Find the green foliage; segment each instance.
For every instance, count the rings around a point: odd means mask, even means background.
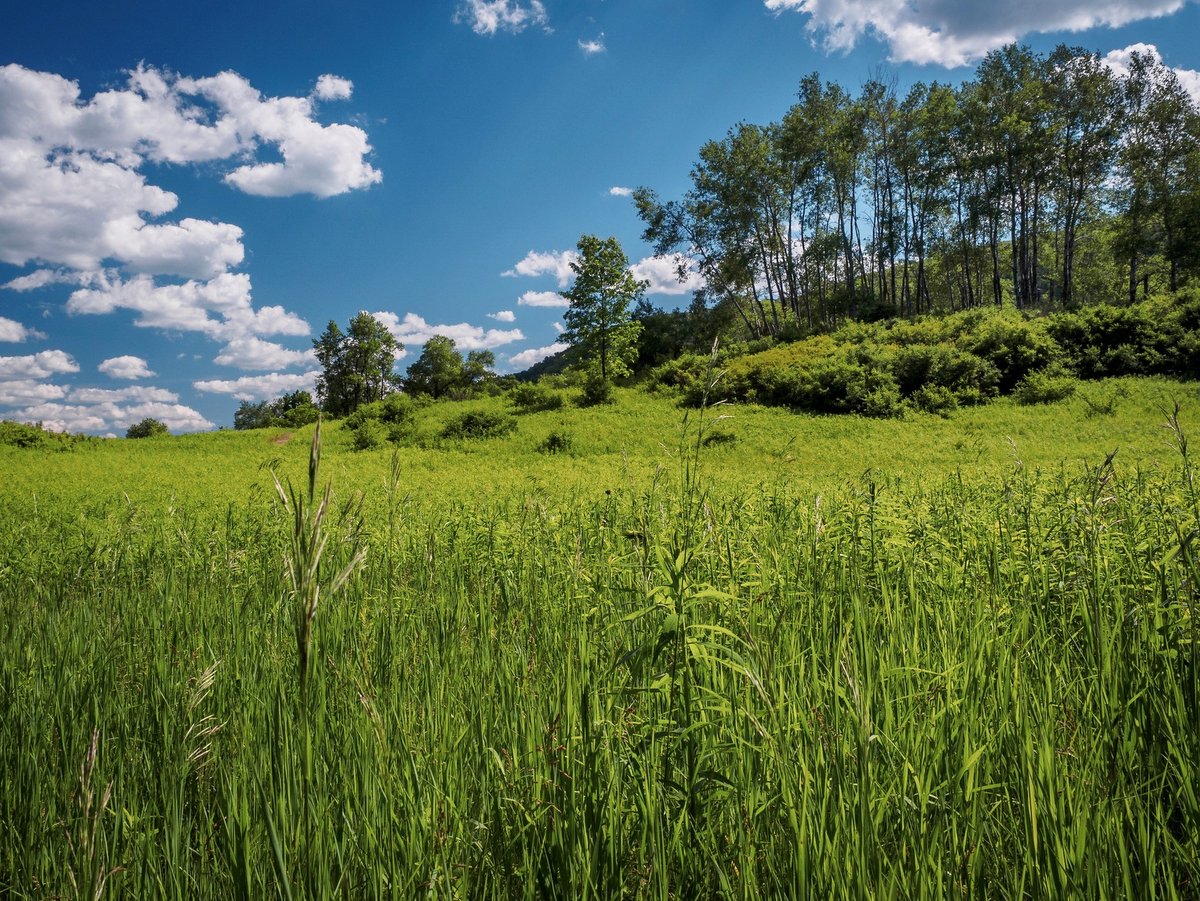
[[[379,448],[389,437],[388,430],[375,418],[369,418],[365,417],[355,423],[351,430],[353,446],[355,450],[363,451]]]
[[[574,438],[570,432],[562,429],[557,429],[551,431],[538,446],[538,450],[543,453],[551,454],[568,453],[574,449]]]
[[[394,370],[396,354],[404,348],[383,324],[364,311],[353,317],[345,335],[334,321],[330,321],[322,335],[313,341],[314,351],[323,371],[316,382],[322,409],[331,416],[340,417],[354,412],[363,404],[379,400],[399,388],[400,380]]]
[[[239,430],[263,428],[298,428],[317,422],[321,411],[314,405],[311,393],[301,390],[282,396],[271,402],[260,402],[242,401],[234,416],[234,429]]]
[[[641,324],[632,318],[632,307],[646,287],[629,273],[629,262],[616,238],[601,239],[592,235],[582,235],[578,243],[578,257],[570,266],[576,277],[573,286],[562,295],[570,304],[563,317],[566,328],[561,340],[579,350],[585,363],[602,384],[630,374],[630,365],[636,357]]]
[[[1075,393],[1079,384],[1074,376],[1059,369],[1032,373],[1019,383],[1014,392],[1014,396],[1018,403],[1026,405],[1054,403],[1065,399]]]
[[[169,436],[169,430],[165,424],[154,418],[146,418],[127,428],[126,438],[136,439]]]
[[[504,436],[513,432],[517,426],[516,420],[509,416],[485,410],[473,410],[462,413],[447,422],[440,434],[443,439],[478,439]]]
[[[614,403],[615,397],[611,383],[603,378],[598,370],[590,370],[586,373],[582,386],[582,390],[577,399],[577,404],[582,407],[590,407]]]
[[[509,398],[516,412],[524,414],[554,411],[561,409],[564,404],[564,399],[561,394],[548,388],[539,382],[517,384],[509,394]]]
[[[40,448],[54,446],[64,446],[63,437],[43,429],[40,424],[36,425],[5,420],[1,420],[0,425],[0,447],[8,446],[22,448]]]

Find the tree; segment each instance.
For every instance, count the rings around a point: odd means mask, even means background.
[[[313,342],[315,355],[323,368],[322,375],[318,377],[317,388],[322,409],[333,416],[343,416],[353,412],[362,404],[379,400],[399,387],[400,379],[394,370],[396,355],[404,348],[383,324],[364,311],[352,318],[344,335],[335,322],[330,321],[324,333]]]
[[[610,379],[625,376],[637,352],[637,339],[642,326],[632,318],[631,307],[642,295],[648,283],[637,280],[629,271],[628,260],[616,238],[601,239],[592,235],[583,235],[578,243],[579,258],[570,264],[576,279],[571,289],[561,293],[570,305],[564,315],[566,329],[561,339],[580,350],[585,361],[592,365],[602,387],[606,389]]]
[[[166,425],[156,418],[146,418],[129,427],[125,436],[131,439],[161,437],[170,435]]]
[[[455,348],[455,341],[447,336],[435,335],[426,342],[419,357],[408,368],[404,386],[409,395],[427,394],[435,400],[443,397],[449,392],[463,383],[464,369],[462,357]]]
[[[309,391],[300,390],[283,395],[271,402],[263,401],[256,403],[247,400],[242,402],[234,415],[234,429],[241,430],[275,427],[297,428],[315,422],[320,414]]]

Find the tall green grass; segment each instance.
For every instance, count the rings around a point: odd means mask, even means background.
[[[296,494],[275,495],[267,472],[241,476],[263,488],[237,504],[158,503],[120,495],[79,509],[65,496],[12,492],[0,520],[0,894],[13,897],[318,898],[322,897],[687,898],[1197,897],[1200,893],[1200,498],[1185,419],[1154,414],[1158,459],[1112,456],[1037,468],[1013,455],[992,468],[947,467],[914,479],[852,463],[838,482],[726,484],[722,448],[709,457],[694,421],[673,449],[674,466],[624,486],[553,494],[514,487],[478,501],[419,498],[406,488],[405,453],[375,458],[383,472],[363,507],[367,559],[356,567],[357,481],[331,453]],[[314,564],[314,513],[332,474],[327,541]],[[321,600],[301,642],[296,611],[305,609],[306,559]]]

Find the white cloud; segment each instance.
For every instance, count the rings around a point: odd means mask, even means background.
[[[558,292],[548,291],[536,292],[531,291],[523,293],[518,300],[518,305],[548,308],[564,308],[569,306],[569,302]]]
[[[325,101],[346,100],[352,96],[353,84],[349,79],[330,74],[322,74],[317,80],[313,94],[317,99]]]
[[[258,376],[247,376],[232,380],[205,380],[193,382],[193,387],[202,392],[232,395],[235,399],[252,401],[273,399],[283,394],[301,390],[314,391],[320,371],[315,369],[301,374],[274,373]]]
[[[616,197],[630,197],[634,191],[631,188],[622,186],[614,186],[609,189],[609,195]]]
[[[705,281],[685,259],[677,256],[659,256],[645,258],[630,267],[630,272],[636,279],[649,282],[646,293],[677,296],[692,293],[702,288]],[[678,277],[678,269],[681,262],[688,266],[685,270],[686,278],[681,282]]]
[[[122,431],[146,418],[154,418],[163,422],[171,432],[192,432],[212,429],[215,425],[194,409],[177,403],[163,402],[141,402],[130,405],[123,405],[114,399],[92,404],[46,402],[33,404],[11,414],[13,418],[26,422],[40,422],[49,430],[65,432],[99,432]]]
[[[265,97],[233,71],[195,80],[144,67],[129,72],[126,87],[102,92],[84,102],[78,84],[56,75],[11,64],[0,67],[0,159],[4,160],[0,185],[0,261],[22,266],[34,260],[92,273],[112,259],[130,272],[204,279],[215,277],[244,261],[243,230],[234,224],[187,218],[174,222],[153,222],[177,209],[179,198],[173,193],[149,183],[141,170],[145,163],[237,163],[224,179],[248,193],[278,196],[305,192],[323,198],[379,182],[382,175],[365,160],[371,149],[361,128],[342,124],[322,125],[313,119],[312,100],[302,97]],[[41,271],[10,282],[8,288],[23,290],[72,279],[70,275]],[[348,97],[349,81],[325,74],[317,82],[317,96],[327,99]],[[256,157],[262,147],[274,147],[283,161],[260,162]]]
[[[547,346],[528,349],[510,357],[508,362],[516,367],[527,368],[540,362],[548,357],[568,349],[569,345],[561,342],[556,342]]]
[[[104,360],[98,367],[98,371],[115,379],[136,379],[152,377],[157,374],[149,370],[147,362],[140,357],[129,355],[124,355]]]
[[[1128,75],[1133,55],[1136,53],[1148,56],[1159,64],[1165,64],[1160,53],[1155,45],[1140,42],[1110,52],[1103,57],[1102,62],[1106,65],[1117,75],[1123,77]],[[1179,81],[1180,86],[1189,94],[1195,103],[1200,104],[1200,71],[1175,67],[1174,72]]]
[[[586,41],[579,39],[577,43],[579,47],[586,56],[590,56],[605,52],[607,48],[604,41],[604,34],[602,33],[598,38]]]
[[[33,355],[21,356],[0,356],[0,380],[42,379],[53,375],[79,372],[79,367],[70,355],[60,350],[46,350]]]
[[[560,321],[556,321],[551,324],[557,334],[561,334],[565,332],[565,327]]]
[[[79,286],[92,286],[103,282],[107,276],[105,272],[87,271],[87,272],[63,270],[39,269],[26,275],[14,279],[0,286],[2,288],[19,292],[25,292],[39,289],[50,285],[65,284]]]
[[[189,281],[183,284],[158,285],[149,276],[141,275],[127,281],[117,280],[100,288],[84,289],[73,292],[66,303],[68,312],[74,314],[106,314],[120,308],[138,312],[134,325],[168,330],[200,332],[214,339],[230,341],[249,335],[307,335],[310,327],[304,320],[278,306],[252,308],[250,278],[243,273],[225,273],[206,282]]]
[[[295,365],[315,363],[315,357],[311,348],[304,350],[290,350],[276,343],[265,341],[251,335],[232,339],[214,360],[218,364],[232,366],[245,370],[274,370],[287,368]]]
[[[530,0],[529,5],[523,5],[517,0],[463,0],[454,16],[455,23],[468,22],[475,34],[492,36],[499,31],[518,33],[530,26],[540,26],[549,31],[549,18],[541,0]]]
[[[17,406],[41,403],[47,401],[58,400],[65,396],[67,389],[61,386],[29,379],[21,379],[9,381],[0,381],[0,406]]]
[[[575,251],[565,251],[539,252],[530,250],[513,268],[502,273],[506,277],[536,277],[544,275],[553,275],[561,287],[565,287],[573,277],[574,273],[571,269],[571,264],[579,259]]]
[[[132,386],[120,389],[78,388],[70,390],[67,400],[72,403],[93,405],[107,403],[114,403],[132,400],[142,403],[158,402],[163,403],[173,403],[178,401],[178,396],[169,390],[148,386]]]
[[[823,45],[828,52],[849,52],[865,34],[871,34],[888,45],[892,61],[955,67],[970,64],[990,51],[1032,33],[1082,31],[1099,26],[1116,27],[1140,20],[1172,14],[1182,8],[1185,0],[1019,0],[1015,3],[965,3],[960,0],[925,0],[919,4],[892,0],[763,0],[767,9],[773,12],[794,11],[808,16],[806,30],[823,36]]]
[[[515,312],[508,310],[503,310],[495,313],[488,314],[488,317],[497,321],[507,323],[511,323],[515,321]]]
[[[392,312],[378,312],[370,314],[384,325],[407,348],[420,347],[437,334],[454,339],[457,349],[464,351],[490,349],[524,339],[523,333],[518,329],[505,330],[497,329],[485,329],[465,323],[442,325],[433,325],[417,314],[406,313],[402,319]]]
[[[0,342],[15,343],[21,343],[30,339],[44,339],[46,335],[34,329],[28,328],[21,323],[4,317],[0,317]]]

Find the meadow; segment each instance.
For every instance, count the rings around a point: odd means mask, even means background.
[[[348,431],[325,423],[315,460],[313,427],[80,444],[62,452],[0,447],[0,893],[7,897],[348,898],[695,898],[1200,897],[1200,472],[1200,390],[1195,383],[1126,378],[1086,384],[1062,403],[1021,406],[1012,401],[896,420],[805,416],[745,404],[684,413],[668,397],[623,390],[613,406],[522,415],[512,435],[474,442],[436,437],[461,404],[430,406],[403,447],[353,451]],[[539,451],[551,431],[571,436],[563,453]],[[499,397],[466,406],[501,411]]]

